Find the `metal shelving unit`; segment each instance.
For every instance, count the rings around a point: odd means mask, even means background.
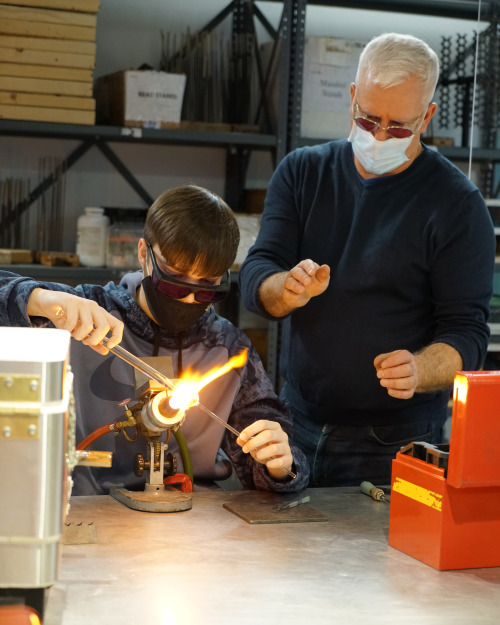
[[[118,282],[128,270],[113,268],[101,267],[103,268],[89,267],[46,266],[39,264],[0,264],[0,270],[5,271],[10,271],[17,274],[30,277],[39,281],[62,282],[71,286],[76,286],[86,282],[94,284],[105,284],[110,281]]]
[[[168,146],[178,145],[226,149],[226,200],[236,211],[240,207],[249,155],[254,150],[271,152],[275,163],[279,162],[288,152],[302,145],[311,144],[312,140],[300,136],[300,126],[303,73],[303,58],[307,5],[312,5],[436,16],[473,20],[477,18],[478,0],[362,0],[358,1],[296,0],[284,0],[279,29],[274,33],[280,44],[280,92],[277,127],[272,134],[142,129],[0,120],[0,136],[12,136],[36,138],[70,139],[78,141],[78,145],[65,159],[65,168],[71,167],[91,149],[99,149],[148,206],[154,200],[110,146],[124,142]],[[210,28],[223,16],[234,10],[233,28],[239,24],[250,25],[248,17],[260,19],[262,15],[252,0],[234,0],[205,28]],[[268,370],[274,382],[278,384],[279,323],[274,321],[269,327]],[[38,199],[54,182],[50,177],[41,183],[18,208],[21,212]],[[472,158],[486,162],[498,162],[500,151],[492,149],[474,149]],[[467,148],[443,148],[440,153],[453,160],[465,160],[469,158]],[[500,7],[500,0],[482,0],[482,13],[485,17]],[[263,24],[269,32],[269,24]]]
[[[5,120],[0,120],[0,136],[14,136],[21,137],[77,140],[79,144],[65,159],[61,166],[63,171],[75,165],[90,149],[95,148],[101,152],[148,206],[155,200],[136,178],[130,168],[119,157],[111,145],[119,143],[136,143],[166,146],[184,146],[220,148],[226,150],[226,180],[225,199],[236,211],[241,209],[249,157],[252,151],[270,151],[275,164],[286,154],[286,142],[283,135],[283,126],[279,123],[277,128],[268,133],[204,131],[176,129],[125,128],[110,126],[97,126]],[[264,76],[255,33],[255,22],[259,20],[274,40],[276,50],[280,39],[283,43],[281,81],[284,96],[279,106],[278,119],[287,119],[288,66],[289,67],[287,51],[291,34],[289,26],[292,21],[292,3],[284,0],[282,13],[278,29],[274,29],[253,1],[243,0],[230,0],[228,6],[200,31],[210,31],[232,13],[232,37],[242,34],[255,35],[255,49],[248,52],[255,55],[261,90],[261,100],[259,109],[266,122],[264,126],[269,127],[269,117],[266,91],[268,76]],[[23,201],[14,209],[14,214],[21,214],[53,184],[54,180],[49,176]]]
[[[223,148],[231,153],[255,150],[270,150],[275,153],[277,149],[278,140],[276,135],[237,132],[207,132],[186,130],[127,128],[108,126],[91,126],[6,120],[0,120],[0,136],[13,136],[22,137],[78,140],[79,144],[64,160],[61,166],[64,171],[72,167],[92,148],[96,148],[105,156],[145,203],[148,207],[154,200],[147,190],[142,186],[132,172],[111,147],[115,143],[136,143],[169,146],[182,145],[186,146]],[[49,177],[40,183],[17,208],[21,213],[40,197],[53,183],[53,179]],[[228,202],[234,205],[229,197]]]
[[[224,147],[234,145],[255,149],[267,149],[276,147],[277,137],[273,135],[237,132],[211,132],[175,129],[126,128],[115,126],[90,126],[69,124],[6,120],[2,119],[0,123],[0,134],[7,136],[18,136],[119,142],[139,142],[149,144],[161,144]]]
[[[308,4],[323,6],[330,6],[368,10],[386,11],[413,14],[447,17],[459,19],[473,19],[477,18],[477,14],[478,0],[472,0],[365,0],[355,1],[345,0],[341,1],[321,0],[314,0]],[[493,5],[498,4],[494,1],[486,1],[482,1],[486,11]]]

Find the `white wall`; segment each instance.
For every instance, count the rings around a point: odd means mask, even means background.
[[[145,63],[158,68],[161,48],[160,31],[185,32],[188,26],[193,32],[207,24],[230,0],[102,0],[98,18],[95,78],[118,70],[135,68]],[[170,187],[189,182],[206,186],[220,194],[224,193],[225,151],[216,149],[124,144],[113,144],[113,148],[153,197]],[[383,12],[311,6],[307,10],[306,34],[321,36],[337,36],[365,41],[377,34],[390,30],[410,33],[422,37],[438,51],[441,36],[472,31],[477,26],[476,22]],[[67,173],[66,198],[65,251],[74,251],[76,218],[85,206],[92,205],[135,207],[144,204],[97,150],[92,149]],[[0,177],[30,177],[32,189],[38,181],[38,162],[40,156],[66,157],[79,143],[74,141],[0,137]],[[272,171],[269,155],[261,154],[252,160],[248,182],[250,188],[264,188]],[[281,11],[281,2],[262,2],[258,5],[272,23],[277,27]],[[259,29],[259,37],[262,42],[267,38]]]

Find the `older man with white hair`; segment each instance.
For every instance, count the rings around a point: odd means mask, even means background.
[[[362,52],[355,81],[351,86],[351,130],[348,139],[295,150],[280,163],[269,185],[259,236],[240,271],[240,285],[246,307],[267,318],[284,320],[280,368],[284,383],[282,395],[295,413],[294,440],[307,454],[311,467],[311,484],[317,486],[358,484],[365,479],[384,485],[390,483],[391,461],[401,446],[414,440],[440,443],[455,371],[480,369],[486,355],[489,333],[487,324],[493,279],[495,240],[491,219],[480,192],[459,169],[420,141],[438,107],[432,100],[440,69],[436,54],[421,38],[388,32],[371,40]]]

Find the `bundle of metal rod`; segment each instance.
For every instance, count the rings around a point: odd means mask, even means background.
[[[16,211],[16,207],[20,205],[29,193],[29,179],[8,178],[4,180],[0,180],[0,247],[11,249],[20,248],[29,249],[29,219],[28,215],[21,215]]]
[[[184,34],[178,34],[167,32],[162,32],[162,49],[160,67],[162,71],[186,74],[186,85],[184,97],[182,116],[183,120],[213,123],[223,123],[227,121],[228,63],[229,35],[219,31],[192,33],[188,28]]]
[[[222,123],[229,126],[228,130],[255,130],[261,117],[267,133],[272,129],[268,100],[270,68],[264,66],[258,38],[258,29],[262,28],[277,44],[283,24],[283,15],[278,30],[274,28],[265,15],[254,2],[233,0],[196,34],[192,34],[189,29],[179,38],[176,34],[162,32],[162,49],[160,67],[162,71],[187,74],[182,115],[182,121]],[[275,47],[271,56],[274,59]]]
[[[39,163],[39,182],[50,178],[53,182],[39,197],[37,209],[36,230],[37,234],[36,249],[40,251],[61,251],[63,246],[64,210],[65,180],[65,170],[60,159],[48,157],[41,157]]]

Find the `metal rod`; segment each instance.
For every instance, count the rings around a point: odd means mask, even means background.
[[[142,360],[120,346],[118,345],[111,348],[108,348],[111,352],[155,381],[171,390],[175,390],[176,386],[169,378]],[[107,347],[108,338],[104,338],[101,342],[103,346]]]
[[[222,425],[231,432],[239,438],[240,433],[233,427],[226,422],[220,417],[205,406],[198,402],[196,405],[207,414]]]
[[[201,403],[198,403],[197,406],[214,419],[238,437],[240,436],[240,432],[234,428],[213,412]],[[281,467],[288,475],[294,479],[298,476],[295,473],[285,467]]]
[[[47,175],[47,177],[39,180],[38,186],[26,197],[17,205],[12,209],[12,213],[7,215],[0,223],[0,231],[11,226],[11,224],[15,218],[21,215],[36,201],[41,197],[43,199],[45,191],[49,189],[52,184],[54,184],[55,180],[53,175]],[[62,166],[64,170],[68,169],[73,165],[94,145],[93,141],[89,140],[80,145],[63,161]]]

